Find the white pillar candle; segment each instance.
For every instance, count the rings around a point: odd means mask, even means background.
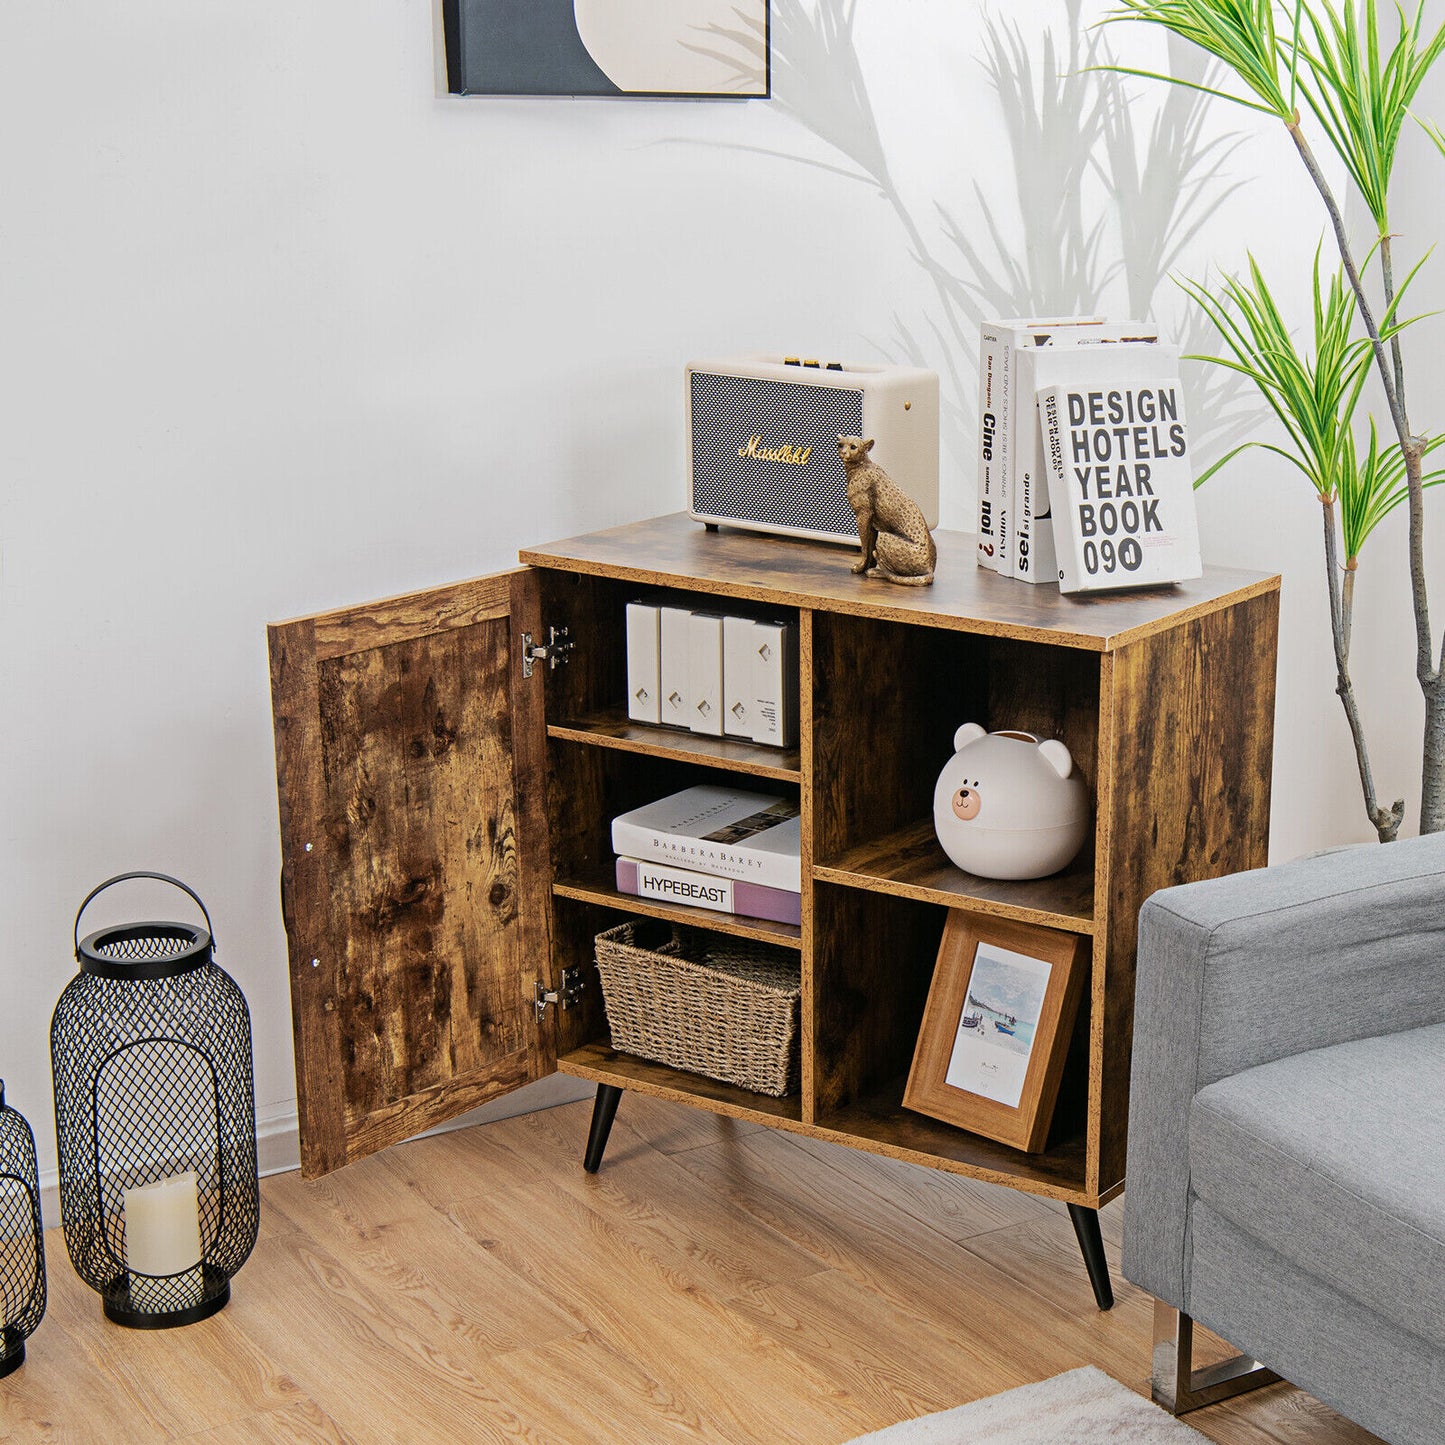
[[[124,1191],[127,1267],[132,1270],[147,1275],[175,1275],[197,1266],[202,1256],[198,1201],[198,1175],[193,1170]]]

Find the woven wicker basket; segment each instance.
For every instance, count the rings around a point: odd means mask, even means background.
[[[719,936],[678,925],[647,919],[629,921],[596,936],[596,956],[614,1049],[779,1098],[797,1090],[799,1079],[800,965],[798,955],[764,944]]]

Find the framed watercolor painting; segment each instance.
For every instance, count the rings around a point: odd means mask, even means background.
[[[1033,1154],[1045,1146],[1083,985],[1088,941],[1082,936],[951,909],[943,935],[903,1101],[904,1106]]]
[[[766,98],[770,94],[769,0],[443,0],[449,91],[460,95]]]

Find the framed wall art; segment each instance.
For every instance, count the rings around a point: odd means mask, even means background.
[[[458,95],[766,98],[770,93],[770,0],[443,0],[449,91]]]
[[[951,909],[944,931],[903,1101],[905,1107],[1034,1154],[1045,1147],[1083,985],[1089,940],[1082,936]]]

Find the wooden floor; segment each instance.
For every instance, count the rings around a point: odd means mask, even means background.
[[[627,1094],[600,1174],[579,1168],[590,1108],[580,1103],[399,1147],[313,1184],[291,1173],[264,1181],[262,1237],[221,1315],[187,1329],[145,1334],[112,1327],[69,1266],[59,1230],[48,1237],[51,1305],[19,1372],[0,1384],[0,1442],[254,1441],[456,1442],[831,1442],[1091,1363],[1141,1392],[1146,1388],[1150,1302],[1116,1276],[1116,1309],[1096,1311],[1065,1210],[1011,1192]],[[1299,1392],[1282,1385],[1189,1417],[1209,1438],[1232,1445],[1363,1445],[1373,1439]],[[1117,1264],[1120,1207],[1103,1211],[1111,1262]]]

